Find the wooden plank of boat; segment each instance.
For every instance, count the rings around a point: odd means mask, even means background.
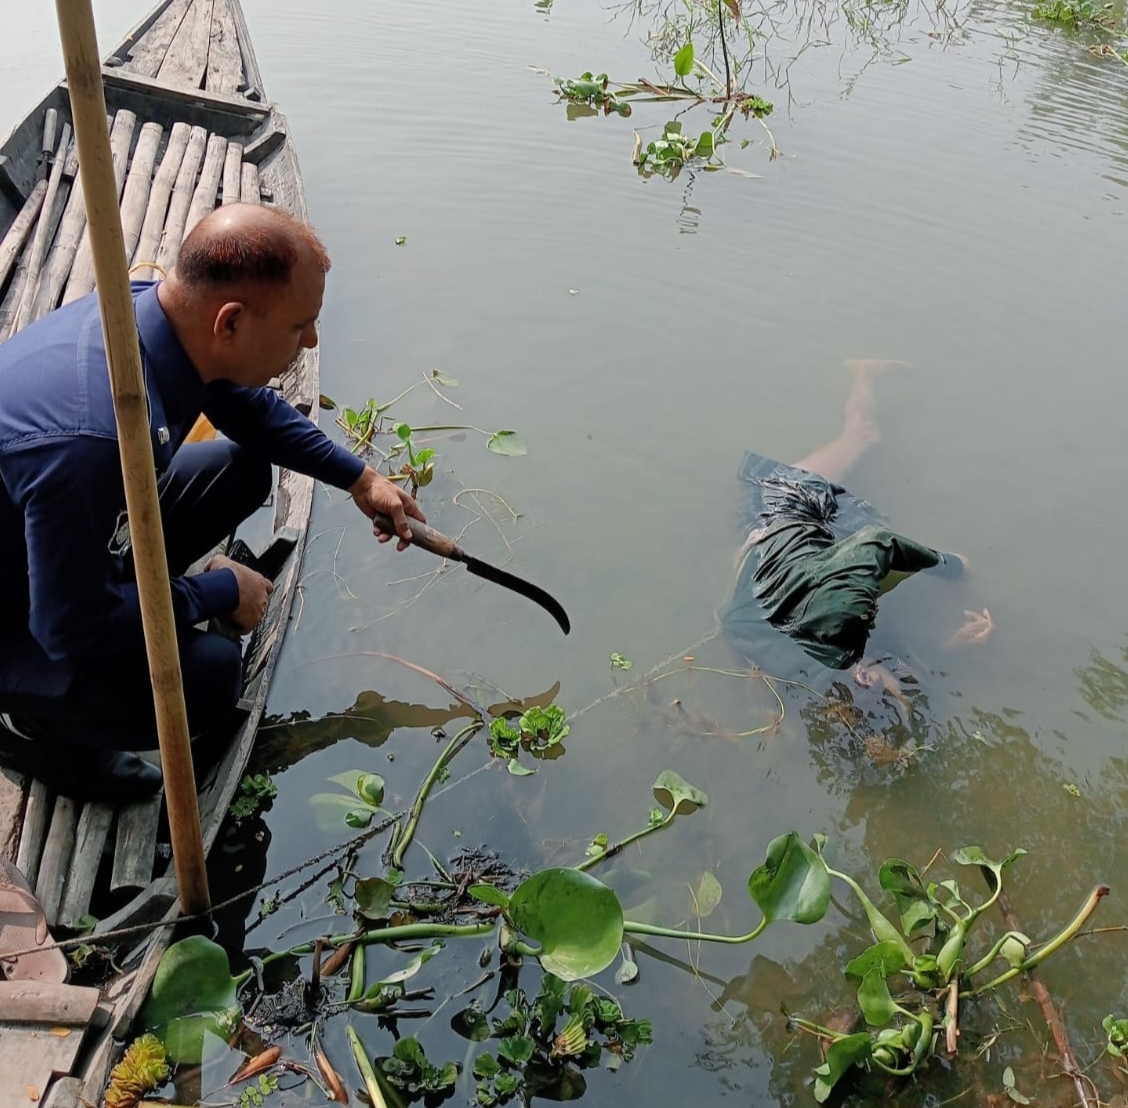
[[[25,247],[20,256],[15,273],[0,304],[0,342],[4,341],[15,329],[16,316],[26,288],[32,250]],[[42,209],[37,218],[47,224],[46,240],[50,243],[54,241],[61,223],[77,171],[77,155],[72,142],[63,171],[63,183],[53,209]]]
[[[270,106],[255,102],[243,96],[231,95],[198,88],[189,88],[171,84],[159,79],[146,77],[119,69],[104,69],[103,78],[106,87],[136,94],[140,96],[159,96],[168,100],[171,105],[179,105],[186,109],[197,108],[258,122],[270,116]]]
[[[69,1026],[84,1025],[89,1022],[100,1000],[100,992],[97,988],[29,981],[0,981],[0,1012],[6,1023],[43,1023],[54,1026]]]
[[[70,1077],[64,1077],[55,1081],[52,1085],[46,1099],[42,1103],[41,1108],[83,1108],[81,1099],[82,1083],[78,1078]]]
[[[51,1019],[13,1020],[3,1005],[7,998],[0,991],[0,1071],[0,1105],[35,1104],[41,1101],[54,1077],[69,1074],[83,1044],[87,1024],[95,1008],[89,1007],[89,1014],[75,1026],[65,1026]],[[97,1004],[97,990],[68,986],[40,987],[33,990],[24,986],[25,998],[19,1005],[21,1010],[40,1005],[35,993],[53,993],[54,1011],[62,1006],[57,990],[83,994],[88,1007],[90,998]],[[71,1006],[76,1008],[80,1002],[71,1001]]]
[[[244,162],[242,167],[241,182],[241,202],[248,203],[258,203],[260,199],[260,184],[258,166],[248,162]]]
[[[163,796],[159,793],[153,797],[123,806],[119,811],[118,824],[110,886],[111,892],[146,888],[152,877],[159,819]]]
[[[199,180],[193,195],[185,223],[182,237],[186,237],[200,220],[216,206],[221,177],[225,163],[227,140],[221,136],[212,134],[208,139],[207,150]]]
[[[185,153],[191,130],[186,122],[177,122],[173,127],[159,168],[151,186],[144,219],[137,246],[131,259],[134,265],[141,263],[155,263],[158,251],[173,187]],[[150,280],[156,275],[151,266],[143,265],[133,275],[138,280]]]
[[[20,826],[26,801],[25,780],[23,776],[0,766],[0,859],[16,860],[18,851]]]
[[[284,117],[262,96],[261,79],[238,0],[162,0],[111,55],[104,73],[108,110],[135,113],[140,137],[125,170],[122,204],[138,233],[133,263],[156,261],[164,238],[164,259],[171,264],[187,221],[221,200],[266,198],[303,219],[307,215],[300,173]],[[52,796],[44,784],[6,775],[0,821],[0,848],[34,875],[32,883],[46,898],[53,917],[76,922],[77,908],[70,900],[115,909],[97,924],[97,935],[139,922],[174,921],[177,913],[172,867],[154,867],[160,800],[125,807],[104,840],[105,810]],[[205,848],[213,847],[250,754],[291,608],[312,504],[313,480],[282,470],[275,500],[275,531],[294,531],[298,542],[278,578],[267,617],[248,645],[245,656],[244,721],[199,793]],[[63,170],[58,213],[42,213],[33,199],[45,111],[57,109],[60,123],[70,120],[64,83],[58,84],[0,148],[9,189],[0,195],[0,243],[11,242],[9,274],[0,276],[0,292],[6,305],[40,218],[46,218],[47,264],[63,271],[56,298],[73,275],[74,251],[86,225],[80,188],[73,187],[74,153]],[[99,1102],[105,1080],[174,931],[163,926],[135,951],[116,954],[122,969],[101,988],[107,1015],[88,1028],[74,1082],[54,1082],[45,1102],[73,1108],[78,1081],[90,1103]],[[309,350],[281,383],[284,396],[317,418],[318,352]],[[201,190],[198,171],[209,136],[223,141],[225,149]],[[202,87],[172,83],[197,66],[201,26],[209,29]],[[95,865],[96,845],[114,836],[114,866],[107,888],[97,885],[111,867]],[[197,127],[196,165],[185,170],[185,155]],[[151,165],[146,163],[155,130],[161,128]],[[124,905],[120,890],[141,891]],[[25,207],[24,227],[12,228]],[[63,267],[59,249],[72,251]],[[91,901],[82,885],[92,884]]]
[[[140,238],[153,180],[153,171],[164,130],[159,123],[150,122],[143,125],[136,149],[133,155],[122,199],[121,213],[126,261],[131,260]]]
[[[243,148],[242,144],[237,142],[229,142],[226,154],[223,174],[222,191],[222,204],[236,203],[240,198],[241,172]]]
[[[157,123],[150,122],[143,125],[124,180],[124,190],[120,182],[125,173],[126,150],[118,149],[122,156],[119,176],[119,165],[115,159],[115,173],[118,177],[126,260],[130,259],[139,237],[151,183],[156,156],[164,129]],[[62,303],[68,303],[92,291],[95,285],[93,262],[88,235],[84,235],[83,242],[75,259],[63,296]]]
[[[72,799],[60,796],[55,803],[44,847],[35,889],[49,925],[54,925],[61,905],[64,885],[74,851],[79,812],[79,805]]]
[[[75,178],[63,217],[51,250],[48,264],[40,280],[27,323],[34,322],[57,305],[84,237],[86,226],[86,213],[80,176]],[[120,165],[123,182],[125,170],[125,159],[130,146],[137,115],[131,111],[123,110],[116,113],[110,135],[111,147],[114,151],[115,175]]]
[[[155,23],[146,28],[139,40],[129,48],[128,59],[124,61],[122,68],[149,77],[156,76],[180,27],[191,4],[191,0],[173,0],[162,12]]]
[[[229,0],[213,0],[212,18],[204,87],[213,92],[233,94],[244,84],[243,67],[234,15]]]
[[[194,0],[179,28],[157,73],[157,78],[167,83],[187,88],[201,88],[207,70],[208,50],[210,42],[213,0]]]
[[[65,880],[57,924],[69,930],[78,929],[83,918],[88,916],[99,864],[115,813],[113,806],[101,803],[87,803],[82,809],[75,834],[75,844]]]
[[[192,127],[185,155],[172,190],[172,196],[165,222],[160,248],[157,255],[157,268],[166,273],[172,268],[178,255],[188,213],[195,189],[196,180],[205,151],[207,140],[207,131],[201,127]]]
[[[0,287],[6,281],[38,219],[48,188],[48,179],[36,183],[17,217],[12,223],[0,244]]]
[[[43,781],[33,780],[27,792],[16,860],[17,866],[24,875],[30,887],[34,888],[37,882],[40,862],[49,819],[54,801]]]

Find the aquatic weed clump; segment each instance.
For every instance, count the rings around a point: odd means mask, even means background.
[[[112,1069],[105,1099],[105,1108],[132,1108],[147,1094],[165,1082],[170,1077],[165,1045],[154,1034],[144,1034],[134,1041],[126,1051],[121,1061]]]

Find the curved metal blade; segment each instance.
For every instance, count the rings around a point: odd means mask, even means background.
[[[470,573],[516,592],[535,602],[551,614],[566,636],[570,631],[570,620],[562,606],[557,600],[540,587],[470,556],[465,556],[461,559]]]

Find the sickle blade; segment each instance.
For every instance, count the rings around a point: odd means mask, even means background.
[[[566,636],[570,631],[570,620],[562,606],[557,600],[540,587],[470,556],[466,556],[463,560],[468,572],[518,593],[535,602],[551,614]]]

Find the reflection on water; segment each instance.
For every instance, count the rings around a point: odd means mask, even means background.
[[[1099,651],[1094,650],[1088,662],[1075,671],[1081,696],[1090,707],[1110,722],[1123,722],[1125,709],[1128,705],[1128,647],[1121,647],[1119,654],[1119,664],[1107,658]]]

